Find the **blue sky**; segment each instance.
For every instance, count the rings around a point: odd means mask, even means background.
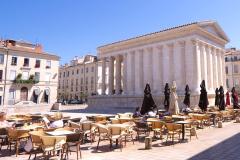
[[[236,0],[50,0],[40,0],[36,1],[18,0],[13,0],[9,1],[5,0],[0,2],[0,13],[1,17],[0,30],[0,37],[5,38],[21,39],[35,43],[41,43],[47,52],[55,53],[61,56],[61,64],[69,61],[75,56],[82,56],[87,53],[96,54],[96,48],[101,45],[147,33],[161,30],[165,28],[171,27],[195,21],[208,20],[216,20],[221,26],[231,40],[227,47],[235,47],[240,48],[240,10],[239,12],[240,1]]]

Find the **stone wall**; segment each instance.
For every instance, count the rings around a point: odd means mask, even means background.
[[[7,112],[5,113],[11,114],[15,114],[20,113],[24,114],[31,113],[45,113],[50,111],[52,107],[52,104],[37,104],[33,105],[25,105],[27,106],[21,105],[16,105],[8,106],[6,105],[0,108],[0,111]]]
[[[134,111],[136,107],[140,107],[142,106],[143,96],[130,96],[122,95],[120,96],[114,95],[110,96],[95,96],[89,97],[88,102],[88,107],[91,108],[95,108],[96,110],[100,109],[104,109],[104,110],[108,109],[110,110],[129,111]],[[164,108],[163,103],[164,97],[163,95],[161,96],[153,96],[153,98],[156,104],[159,108]],[[191,98],[191,106],[195,106],[198,105],[199,99],[199,95],[192,95]],[[182,95],[178,95],[179,99],[178,99],[180,110],[183,106],[183,102],[184,96]],[[215,96],[211,94],[212,95],[208,95],[209,99],[209,102],[210,106],[214,105],[214,98]]]

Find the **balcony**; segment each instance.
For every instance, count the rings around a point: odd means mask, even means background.
[[[30,76],[27,80],[23,79],[22,78],[22,74],[18,74],[16,78],[13,82],[13,83],[18,84],[35,84],[39,82],[39,80],[36,80],[34,75],[30,75]]]

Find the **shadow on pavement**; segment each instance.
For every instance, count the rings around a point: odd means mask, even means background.
[[[237,134],[217,144],[190,158],[188,159],[191,160],[222,160],[220,159],[229,160],[235,160],[240,159],[240,133]]]

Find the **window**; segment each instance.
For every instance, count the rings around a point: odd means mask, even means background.
[[[38,59],[36,59],[35,68],[40,68],[40,60]]]
[[[225,70],[226,74],[228,74],[228,67],[226,65]]]
[[[78,79],[76,79],[76,86],[78,86]]]
[[[0,54],[0,64],[3,64],[4,62],[4,54]]]
[[[16,78],[16,71],[14,70],[10,70],[10,80],[15,80]]]
[[[94,67],[93,68],[92,66],[91,71],[94,72]]]
[[[40,72],[35,72],[35,81],[39,82],[40,80]]]
[[[88,66],[86,69],[86,73],[88,73]]]
[[[81,84],[83,84],[83,78],[81,78]]]
[[[29,65],[29,58],[24,58],[24,62],[23,66],[26,67],[30,66]]]
[[[62,73],[60,72],[59,78],[61,78]]]
[[[234,65],[234,73],[238,73],[238,65]]]
[[[12,57],[11,65],[12,65],[16,66],[17,64],[17,57]]]
[[[67,77],[69,77],[69,70],[67,73]]]
[[[79,69],[77,69],[77,74],[79,74]]]
[[[229,79],[226,79],[226,85],[228,89],[229,87]]]
[[[51,78],[51,73],[46,73],[45,76],[45,80],[46,82],[50,82]]]
[[[94,77],[91,77],[91,84],[95,83],[94,82]]]
[[[52,61],[48,60],[46,62],[46,68],[51,68],[51,62]]]
[[[65,71],[63,74],[63,77],[65,77]]]
[[[22,74],[22,79],[24,80],[28,80],[29,76],[29,72],[27,71],[23,71]]]
[[[84,71],[82,67],[81,72],[82,74]]]
[[[237,61],[237,56],[234,56],[234,61]]]
[[[0,70],[0,81],[2,81],[3,71],[4,70]]]
[[[72,75],[74,75],[74,70],[72,70]]]
[[[88,77],[86,77],[86,86],[88,83]]]
[[[7,99],[15,99],[15,89],[9,89],[9,98]]]

